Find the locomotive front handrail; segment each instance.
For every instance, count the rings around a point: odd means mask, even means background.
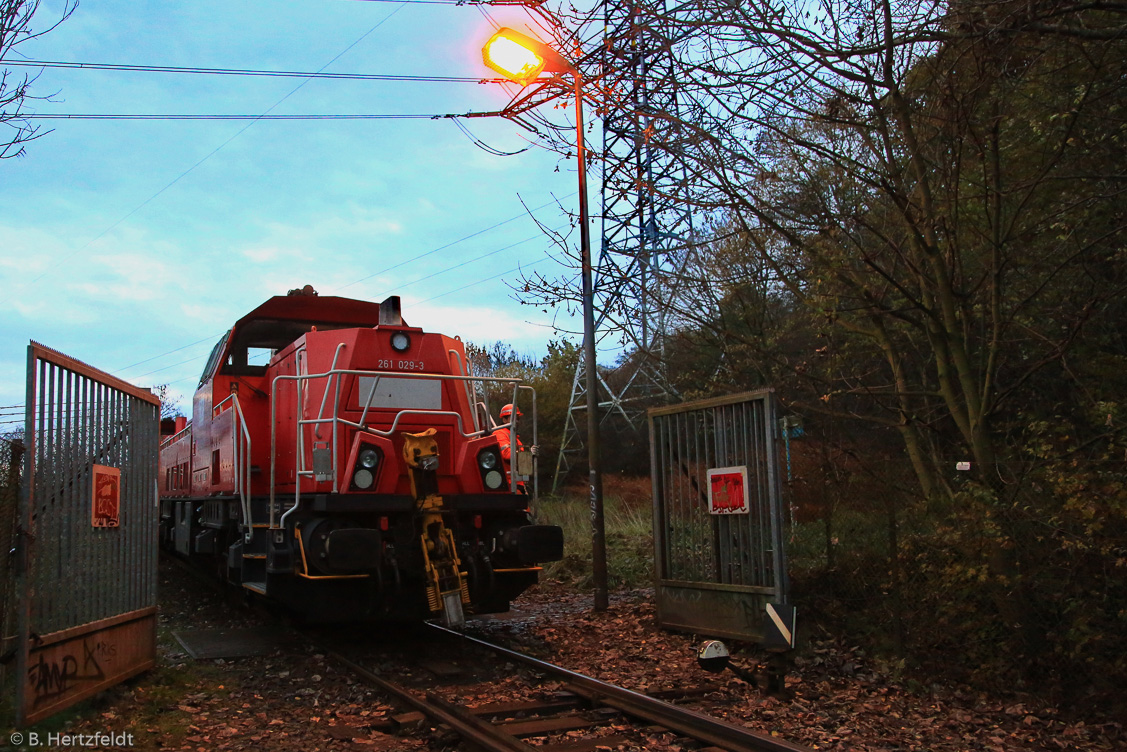
[[[474,423],[475,430],[482,431],[482,426],[479,422],[473,398],[471,394],[469,382],[462,382],[468,403],[472,405],[471,413]],[[457,362],[460,375],[470,376],[469,369],[469,362],[468,357],[464,365],[460,354],[455,349],[451,348],[448,351],[448,355],[453,355]]]
[[[333,373],[336,369],[337,361],[341,352],[347,345],[347,343],[342,342],[337,345],[330,367],[329,373]],[[318,418],[323,417],[329,392],[329,388],[326,388],[318,414]],[[316,438],[320,438],[319,425],[314,434]],[[338,399],[339,397],[339,376],[336,380]],[[334,380],[330,376],[330,386]],[[334,405],[334,414],[336,410],[336,405]]]
[[[483,428],[466,434],[460,412],[416,408],[401,410],[397,413],[390,428],[385,432],[339,417],[340,377],[346,375],[365,376],[378,378],[387,377],[426,380],[494,383],[512,386],[514,404],[517,390],[521,388],[533,389],[517,378],[349,369],[331,367],[328,371],[314,374],[300,373],[300,365],[304,362],[299,358],[299,374],[275,376],[271,383],[269,511],[269,529],[282,529],[287,517],[299,508],[301,495],[301,478],[314,473],[303,469],[304,456],[303,425],[333,423],[332,461],[333,465],[334,493],[337,489],[338,450],[337,443],[337,423],[389,437],[394,433],[403,414],[445,415],[456,417],[459,433],[465,438],[474,438],[486,435],[487,430]],[[279,381],[297,381],[296,399],[299,416],[303,414],[303,383],[316,379],[329,378],[323,398],[323,405],[334,377],[336,390],[332,417],[320,417],[313,419],[299,418],[296,423],[297,461],[298,466],[295,472],[295,495],[293,505],[277,519],[276,506],[277,409],[277,390]],[[516,492],[515,473],[510,473],[510,490]],[[369,404],[376,388],[374,384],[367,400]],[[366,420],[367,409],[361,417]]]
[[[517,390],[527,390],[531,392],[532,406],[532,447],[538,447],[538,433],[537,398],[535,388],[530,386],[520,385]],[[538,501],[539,495],[538,491],[539,471],[539,451],[532,452],[533,468],[532,478],[533,482],[533,502]],[[513,431],[515,435],[515,426]]]
[[[365,401],[359,422],[361,425],[365,424],[367,415],[371,407],[372,400],[374,399],[381,376],[375,376],[371,387],[368,392],[368,395]],[[338,389],[337,400],[337,407],[339,407],[339,391]]]

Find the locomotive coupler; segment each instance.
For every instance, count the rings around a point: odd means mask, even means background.
[[[434,437],[436,430],[432,428],[418,434],[404,433],[403,457],[409,470],[410,483],[420,517],[422,532],[420,539],[427,581],[426,589],[429,610],[433,613],[441,613],[445,627],[460,626],[465,622],[463,605],[470,602],[468,583],[462,571],[453,532],[445,526],[443,498],[437,494],[438,449]]]

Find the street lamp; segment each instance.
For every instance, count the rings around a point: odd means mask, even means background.
[[[537,79],[542,72],[572,75],[576,108],[576,119],[581,245],[582,297],[587,414],[587,438],[589,465],[589,499],[591,516],[594,594],[594,611],[606,611],[608,607],[607,572],[603,500],[600,464],[597,377],[594,326],[592,264],[588,218],[585,151],[582,110],[582,76],[578,70],[554,49],[539,40],[509,28],[500,28],[483,47],[483,58],[486,65],[507,79],[524,86]]]

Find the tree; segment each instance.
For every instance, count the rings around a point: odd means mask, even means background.
[[[179,398],[173,395],[168,384],[161,384],[151,387],[151,391],[156,395],[160,403],[160,419],[165,419],[181,417],[186,417]]]
[[[538,362],[529,356],[518,353],[510,346],[498,341],[489,347],[466,343],[466,352],[474,376],[519,378],[536,390],[540,470],[541,476],[548,476],[552,472],[570,402],[572,380],[579,357],[579,347],[570,341],[561,339],[547,343],[548,353]],[[489,393],[489,403],[497,420],[496,411],[511,399],[511,390],[491,386]],[[530,403],[529,398],[522,393],[519,404],[527,413]],[[531,435],[523,434],[525,442],[531,441]]]
[[[29,120],[23,107],[28,99],[48,99],[31,95],[31,86],[37,77],[24,74],[16,74],[4,68],[0,76],[0,121],[11,129],[5,139],[0,139],[0,159],[22,156],[25,152],[25,144],[45,134],[38,125]],[[77,0],[65,0],[58,19],[43,30],[35,31],[32,25],[33,18],[40,5],[40,0],[0,0],[0,60],[10,59],[20,45],[50,32],[71,15],[77,7]]]
[[[1124,487],[1122,407],[1127,359],[1122,328],[1127,280],[1127,170],[1120,156],[1127,133],[1127,26],[1122,5],[1065,1],[925,4],[872,0],[732,2],[696,0],[645,20],[663,28],[675,54],[680,112],[641,114],[678,121],[653,133],[658,145],[686,167],[693,204],[713,222],[712,238],[683,246],[682,273],[663,288],[681,292],[664,300],[679,339],[709,353],[708,372],[770,381],[794,409],[896,431],[927,509],[944,516],[944,544],[952,554],[938,587],[982,577],[978,589],[1026,658],[1037,659],[1048,636],[1075,635],[1052,646],[1059,656],[1111,628],[1125,597],[1112,576],[1127,552]],[[1079,616],[1082,586],[1061,575],[1062,564],[1077,548],[1092,555],[1087,576],[1115,597]],[[970,461],[970,472],[955,472],[956,460]]]

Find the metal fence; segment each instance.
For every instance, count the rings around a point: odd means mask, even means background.
[[[21,725],[34,722],[152,665],[155,656],[156,548],[157,517],[156,490],[159,401],[152,394],[33,342],[28,349],[24,482],[16,533],[21,592],[17,649],[17,722]]]
[[[13,696],[12,681],[18,619],[15,560],[9,553],[16,545],[15,533],[19,509],[19,492],[24,449],[22,441],[15,435],[0,437],[0,686],[4,699],[0,706],[4,707],[3,717],[7,716],[9,698]]]
[[[654,508],[655,561],[658,620],[661,625],[719,637],[759,641],[764,638],[764,616],[768,603],[786,603],[788,590],[775,436],[775,411],[773,391],[767,390],[649,410]]]

